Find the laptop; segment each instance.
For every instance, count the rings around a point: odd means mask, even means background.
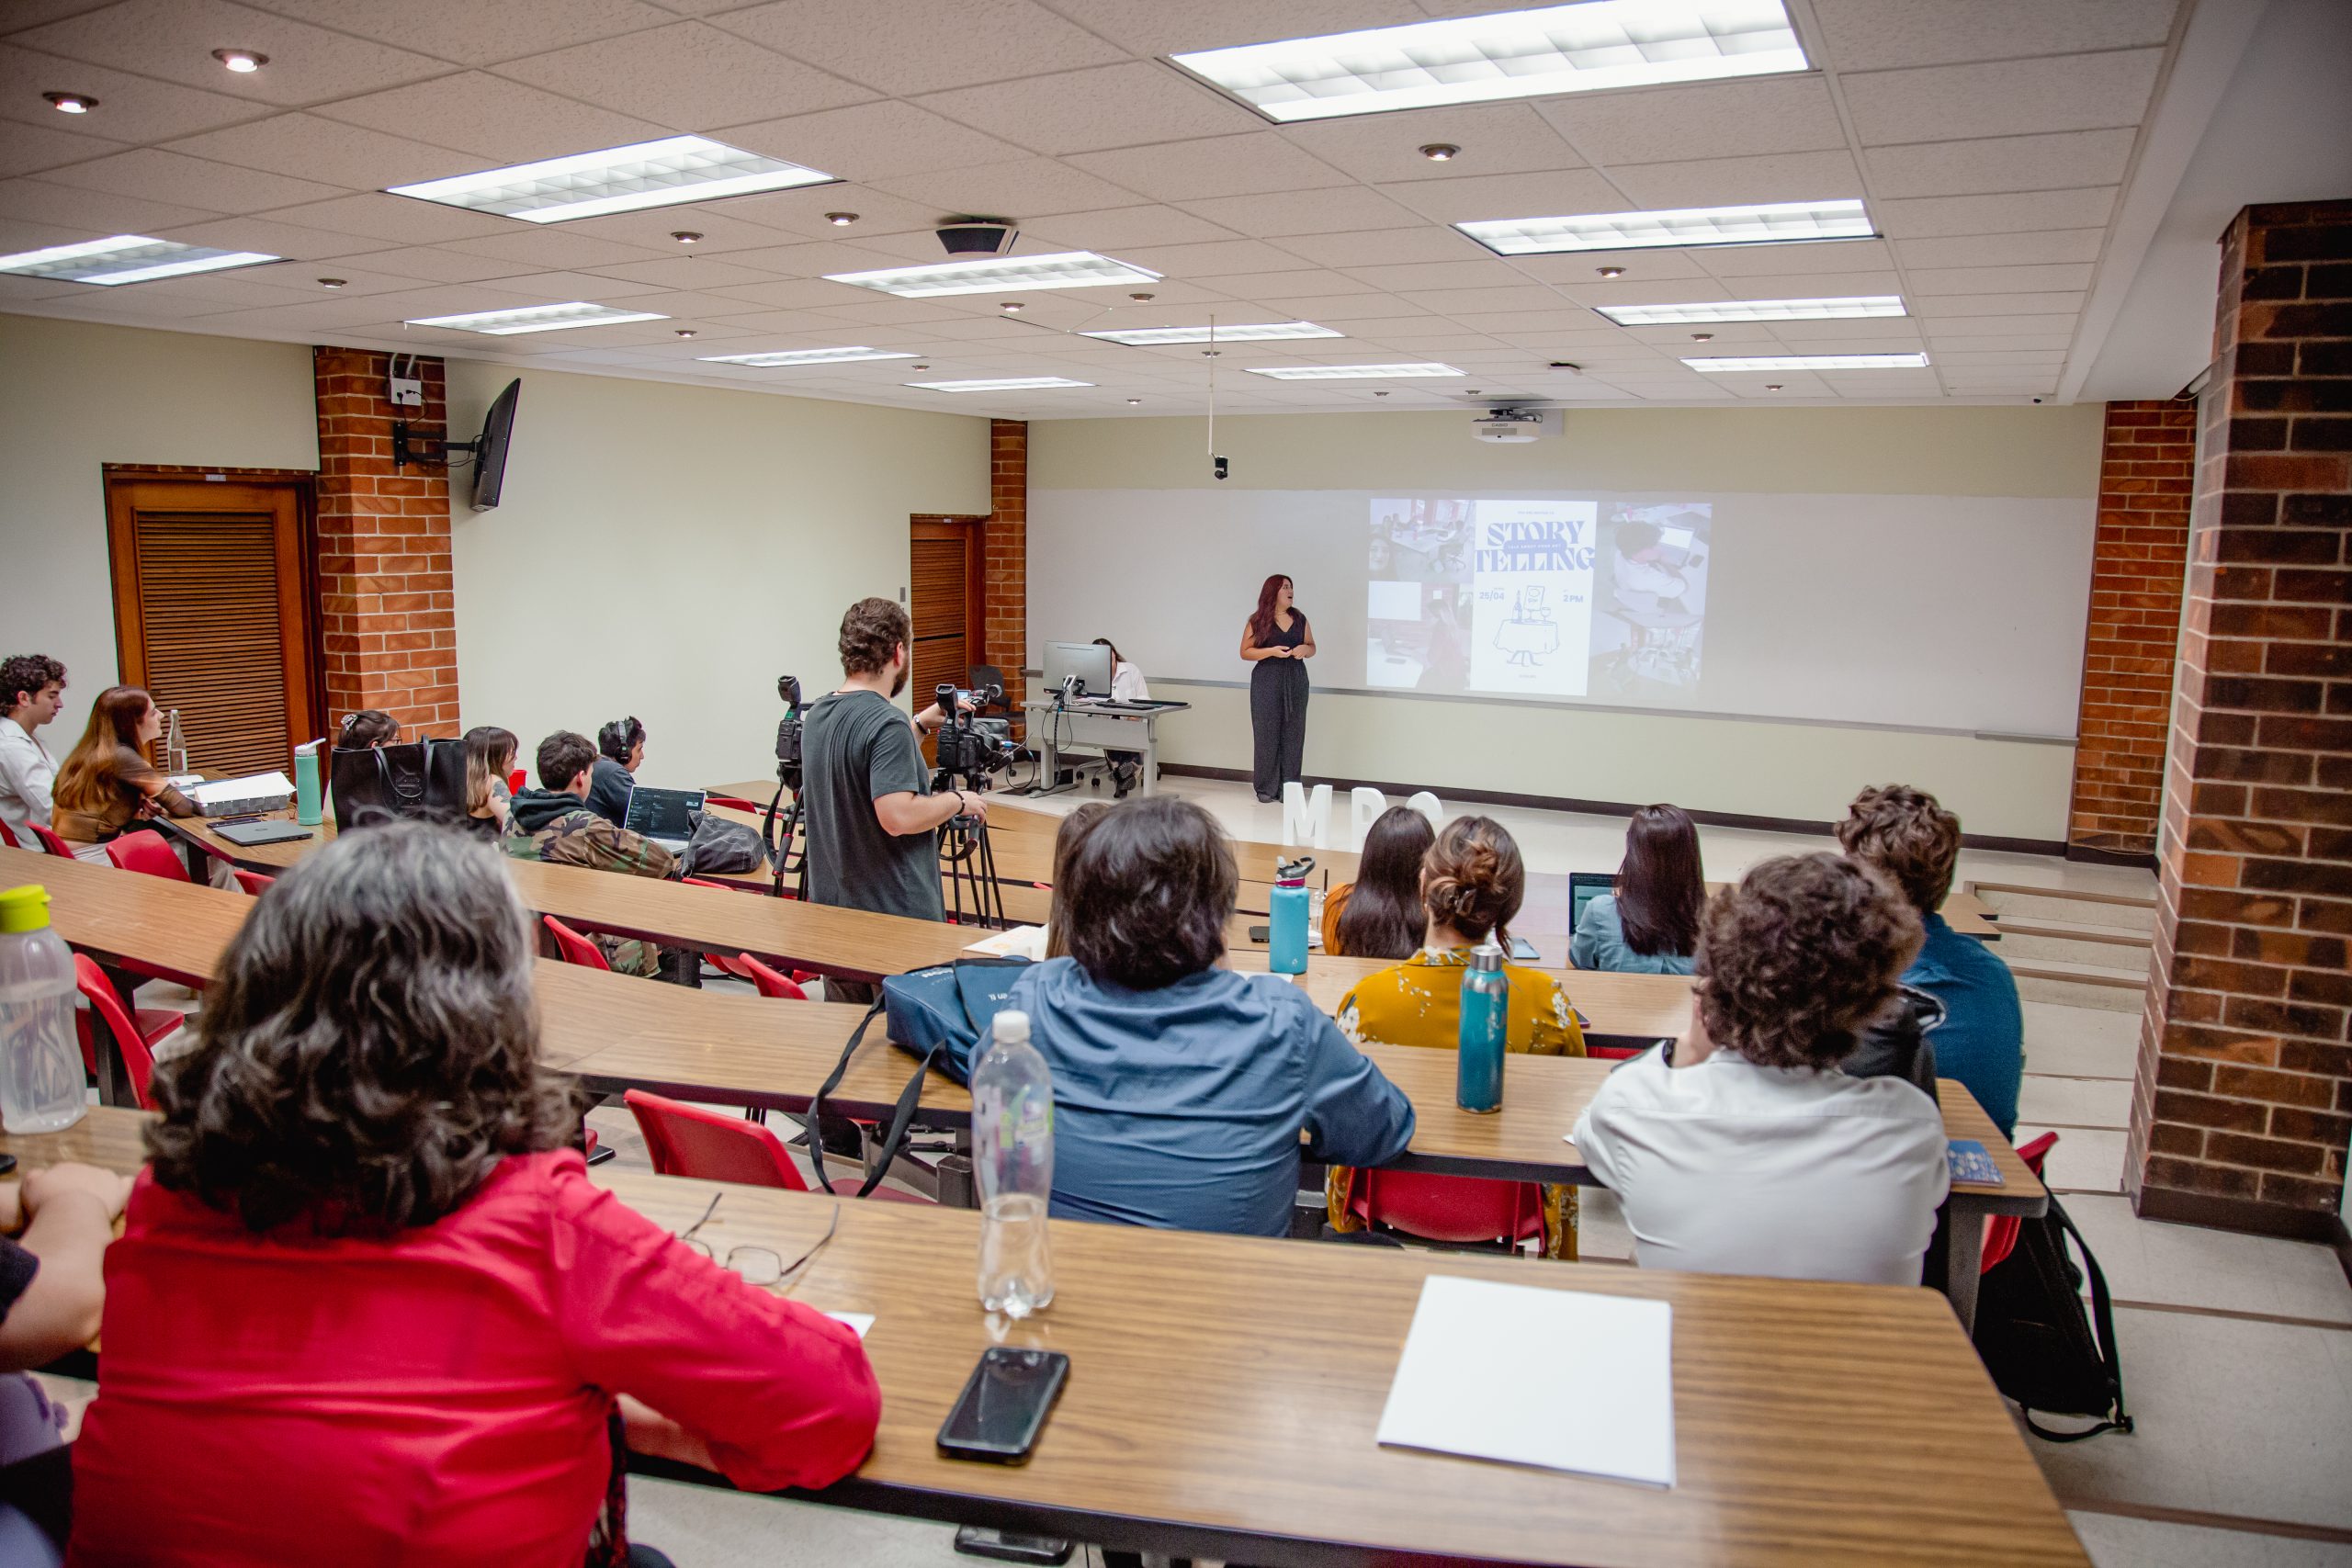
[[[1570,874],[1571,931],[1580,924],[1583,912],[1594,897],[1614,890],[1615,873],[1582,873]]]
[[[309,839],[314,836],[312,829],[285,821],[259,821],[224,825],[212,829],[217,836],[240,846],[249,848]]]
[[[703,811],[707,792],[697,790],[673,790],[636,784],[631,790],[623,826],[674,852],[683,852],[693,834],[692,815]]]

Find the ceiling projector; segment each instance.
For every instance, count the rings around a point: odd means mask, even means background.
[[[1535,441],[1544,431],[1545,416],[1542,411],[1502,408],[1494,410],[1472,422],[1473,438],[1483,444],[1521,444]]]

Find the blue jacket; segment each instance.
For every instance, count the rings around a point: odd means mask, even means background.
[[[2023,1018],[2016,982],[2007,964],[1977,939],[1956,932],[1939,914],[1925,915],[1927,936],[1920,953],[1902,976],[1902,982],[1932,994],[1943,1003],[1947,1016],[1928,1037],[1934,1047],[1938,1074],[1962,1081],[2006,1137],[2012,1134],[2017,1118],[2023,1062]]]
[[[1309,1158],[1357,1166],[1380,1166],[1405,1152],[1415,1126],[1411,1104],[1296,987],[1279,977],[1210,969],[1156,991],[1135,991],[1094,980],[1070,958],[1034,964],[1017,979],[1005,1005],[1030,1014],[1033,1041],[1053,1073],[1055,1171],[1050,1212],[1057,1217],[1245,1235],[1284,1235],[1299,1186],[1302,1129],[1310,1135]]]
[[[1693,972],[1693,958],[1686,954],[1642,954],[1628,944],[1614,894],[1601,894],[1591,898],[1576,926],[1570,951],[1570,962],[1575,967],[1587,970],[1690,976]]]

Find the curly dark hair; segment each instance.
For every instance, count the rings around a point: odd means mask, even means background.
[[[1238,875],[1231,850],[1216,822],[1197,805],[1173,796],[1153,795],[1114,806],[1080,831],[1069,849],[1064,882],[1057,890],[1070,954],[1091,976],[1136,990],[1158,989],[1214,965],[1226,950],[1225,927],[1236,907]]]
[[[1920,949],[1925,934],[1918,917],[1884,876],[1853,860],[1825,852],[1767,860],[1709,902],[1702,917],[1694,964],[1700,1013],[1712,1041],[1760,1066],[1831,1068],[1851,1055],[1858,1043],[1854,1032],[1894,1000],[1899,976]]]
[[[38,694],[42,688],[52,682],[63,682],[66,676],[65,667],[58,660],[38,654],[10,656],[0,663],[0,713],[8,712]]]
[[[839,630],[838,649],[844,674],[854,676],[876,673],[886,668],[898,646],[910,641],[910,623],[907,611],[892,600],[872,597],[857,602],[845,612]]]
[[[536,751],[536,765],[540,785],[543,789],[559,792],[567,789],[582,771],[593,768],[598,754],[594,745],[576,732],[558,731],[544,739]]]
[[[1422,898],[1431,920],[1443,923],[1467,940],[1509,945],[1508,921],[1519,913],[1525,894],[1525,874],[1522,857],[1510,831],[1492,818],[1469,815],[1446,823],[1423,861]]]
[[[144,1134],[157,1182],[237,1215],[256,1233],[307,1214],[336,1227],[399,1229],[429,1225],[465,1204],[503,1157],[555,1149],[576,1138],[582,1106],[573,1088],[539,1066],[528,919],[492,850],[445,827],[393,820],[337,839],[278,878],[255,903],[230,944],[187,1054],[157,1066],[153,1093],[161,1115]]]
[[[1938,909],[1951,892],[1962,835],[1959,818],[1942,807],[1933,795],[1908,785],[1892,784],[1865,788],[1849,806],[1848,818],[1837,825],[1836,836],[1846,853],[1884,873],[1923,914]]]

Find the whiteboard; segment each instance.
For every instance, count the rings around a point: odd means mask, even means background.
[[[2076,721],[2095,525],[2089,499],[1453,489],[1425,493],[1432,513],[1561,517],[1572,541],[1593,517],[1622,516],[1702,515],[1703,594],[1688,594],[1699,647],[1674,684],[1531,678],[1528,671],[1481,670],[1477,690],[1419,675],[1415,694],[1450,700],[1546,702],[2007,735],[2071,739]],[[1033,668],[1046,641],[1109,637],[1150,677],[1238,682],[1249,675],[1238,646],[1262,579],[1287,573],[1319,644],[1312,671],[1317,687],[1375,690],[1399,684],[1371,609],[1391,616],[1420,589],[1398,587],[1383,522],[1417,498],[1411,491],[1035,490],[1029,496],[1028,630]],[[1516,664],[1541,661],[1560,636],[1504,642]],[[1560,616],[1571,643],[1584,637],[1584,612],[1571,604]],[[1608,592],[1606,545],[1597,575],[1555,580]],[[1589,615],[1597,649],[1606,615]],[[1496,689],[1515,675],[1523,690]]]

